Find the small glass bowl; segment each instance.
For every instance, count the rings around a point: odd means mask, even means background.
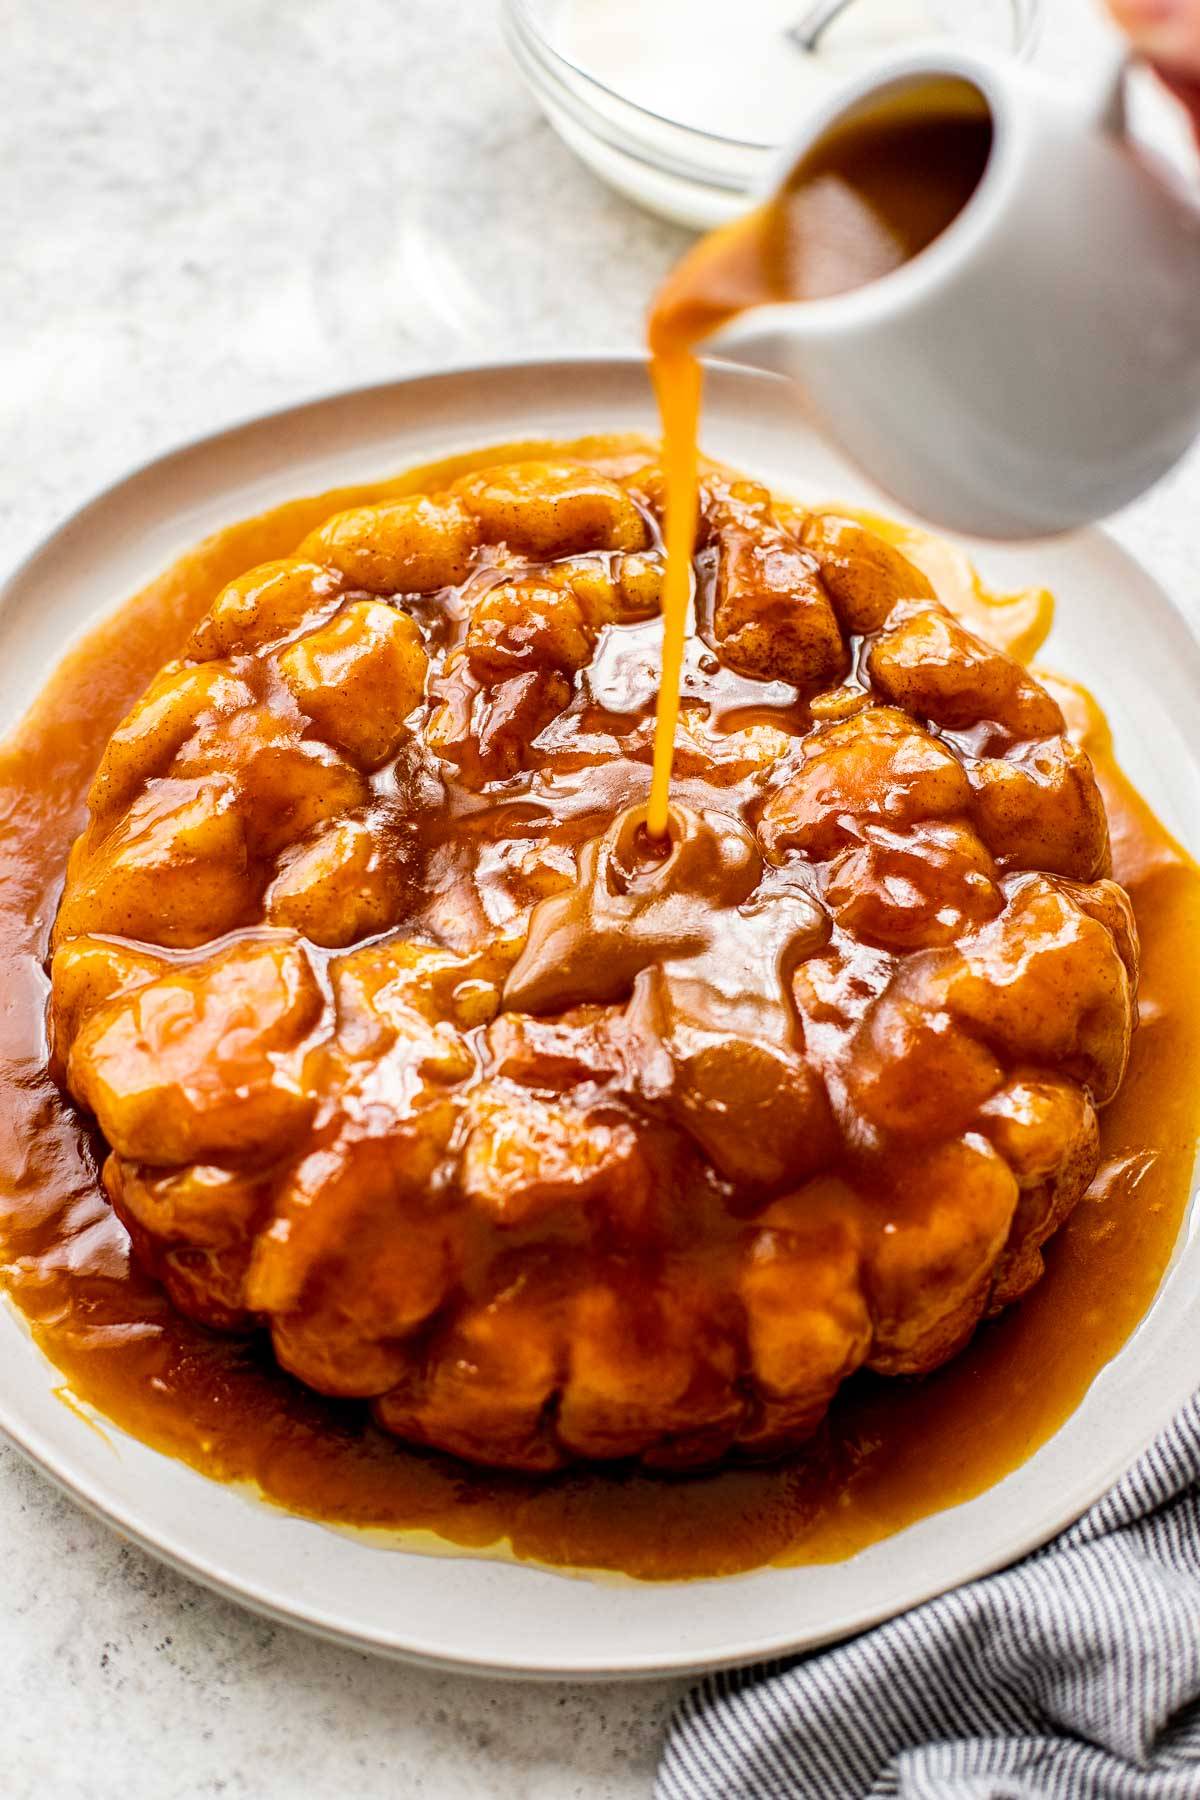
[[[550,122],[569,147],[606,182],[639,204],[677,223],[705,230],[739,215],[761,193],[779,144],[801,128],[807,110],[839,83],[891,50],[940,39],[1025,57],[1034,49],[1043,0],[853,0],[808,52],[791,43],[786,28],[810,11],[809,0],[556,0],[503,0],[504,29],[514,58]]]

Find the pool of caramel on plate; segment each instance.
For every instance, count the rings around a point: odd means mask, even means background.
[[[60,668],[0,757],[0,1212],[3,1220],[5,1286],[76,1401],[216,1479],[252,1483],[268,1501],[331,1523],[518,1554],[562,1567],[611,1569],[647,1579],[732,1573],[775,1561],[831,1561],[983,1489],[1026,1458],[1068,1416],[1152,1300],[1175,1243],[1188,1196],[1200,1113],[1200,874],[1115,768],[1101,714],[1077,689],[1051,684],[1095,762],[1112,823],[1115,875],[1130,890],[1143,939],[1142,1024],[1118,1099],[1101,1113],[1102,1161],[1091,1191],[1047,1248],[1047,1274],[1021,1305],[982,1329],[951,1365],[920,1382],[856,1375],[838,1395],[820,1436],[788,1461],[658,1477],[626,1468],[575,1467],[554,1476],[520,1476],[410,1449],[369,1424],[365,1405],[322,1399],[275,1366],[267,1341],[224,1338],[186,1322],[132,1259],[99,1184],[99,1149],[85,1123],[45,1074],[44,956],[69,844],[84,821],[87,786],[110,732],[236,572],[283,553],[336,508],[437,485],[513,446],[371,487],[299,501],[221,531],[93,632]],[[1045,607],[1037,595],[991,604],[936,540],[872,520],[926,570],[947,603],[1008,646],[1028,653],[1045,627]],[[643,720],[641,782],[657,687],[649,631],[608,678]],[[759,686],[761,717],[788,711],[787,699],[758,685],[711,677],[709,726],[742,715],[748,690]],[[646,447],[593,439],[572,448],[589,459],[645,457]],[[688,649],[685,704],[709,678]]]

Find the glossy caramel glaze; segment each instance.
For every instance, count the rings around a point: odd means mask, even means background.
[[[839,1383],[863,1364],[892,1375],[929,1372],[1040,1275],[1040,1246],[1075,1204],[1096,1166],[1096,1112],[1121,1084],[1133,1023],[1138,944],[1126,897],[1109,876],[1108,829],[1088,759],[1064,738],[1061,710],[1020,664],[961,625],[904,556],[851,518],[797,512],[729,471],[705,470],[695,575],[699,598],[667,832],[655,839],[643,814],[647,730],[658,692],[658,471],[557,459],[493,465],[427,495],[336,512],[296,548],[234,579],[111,737],[92,783],[52,935],[52,1069],[111,1145],[103,1182],[137,1252],[183,1312],[217,1329],[268,1326],[279,1362],[320,1392],[369,1399],[388,1430],[482,1462],[545,1470],[577,1456],[690,1467],[729,1451],[776,1452],[814,1430]]]
[[[991,1325],[941,1375],[917,1384],[858,1375],[842,1393],[813,1448],[789,1463],[667,1480],[623,1467],[532,1477],[476,1471],[437,1455],[408,1452],[370,1426],[357,1403],[322,1401],[275,1370],[260,1338],[225,1340],[181,1319],[136,1265],[97,1185],[95,1142],[43,1075],[39,1022],[45,989],[40,967],[66,849],[82,819],[83,796],[108,734],[159,665],[178,649],[225,579],[262,558],[289,553],[309,527],[354,496],[328,496],[228,533],[184,563],[63,668],[6,756],[9,994],[4,1095],[10,1290],[76,1393],[139,1434],[221,1477],[253,1479],[278,1502],[341,1522],[432,1529],[457,1542],[485,1545],[507,1535],[519,1554],[652,1575],[711,1573],[789,1556],[832,1557],[991,1481],[1052,1429],[1142,1313],[1168,1254],[1186,1192],[1196,1122],[1180,1069],[1195,1066],[1196,1040],[1178,973],[1195,955],[1197,904],[1194,871],[1112,771],[1103,742],[1095,742],[1112,823],[1116,872],[1132,892],[1146,946],[1142,999],[1151,1024],[1137,1036],[1127,1085],[1103,1114],[1100,1176],[1050,1248],[1051,1274],[1011,1315]],[[580,725],[567,734],[576,768],[607,771],[590,811],[568,798],[585,882],[611,864],[652,886],[631,937],[648,930],[649,959],[673,1012],[710,1007],[722,973],[697,946],[680,958],[677,931],[654,910],[653,873],[633,821],[594,829],[645,792],[653,684],[638,656],[614,658],[622,705],[589,722],[595,756]],[[731,881],[722,903],[741,905],[763,882],[729,802],[752,745],[796,737],[807,707],[760,680],[748,713],[747,677],[708,667],[712,653],[698,643],[685,717],[698,768],[680,795],[676,855]],[[591,972],[545,950],[569,919],[551,895],[510,974],[516,1005],[560,1004],[562,981],[588,984],[570,999],[581,1007],[608,1005]],[[1028,650],[1045,608],[1035,596],[991,608],[936,544],[906,539],[909,555],[927,563],[945,600]],[[673,1097],[682,1110],[670,1131],[709,1133],[708,1155],[729,1155],[705,1110],[702,1085]],[[819,900],[796,890],[786,944],[819,930]],[[712,764],[727,773],[715,842],[691,822],[711,797]],[[663,1042],[663,993],[642,994],[631,1022]],[[779,999],[767,987],[766,1014],[740,1021],[747,1039],[770,1039]],[[606,464],[644,494],[636,451]],[[739,980],[720,1003],[757,1004]],[[743,1195],[762,1190],[762,1170],[735,1181]]]

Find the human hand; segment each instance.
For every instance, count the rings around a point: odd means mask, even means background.
[[[1164,82],[1189,111],[1198,136],[1200,132],[1200,0],[1108,0],[1109,9],[1117,23],[1130,39],[1134,47],[1153,67]]]

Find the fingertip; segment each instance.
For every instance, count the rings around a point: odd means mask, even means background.
[[[1173,77],[1188,81],[1200,80],[1200,0],[1107,0],[1110,13],[1141,55]]]

